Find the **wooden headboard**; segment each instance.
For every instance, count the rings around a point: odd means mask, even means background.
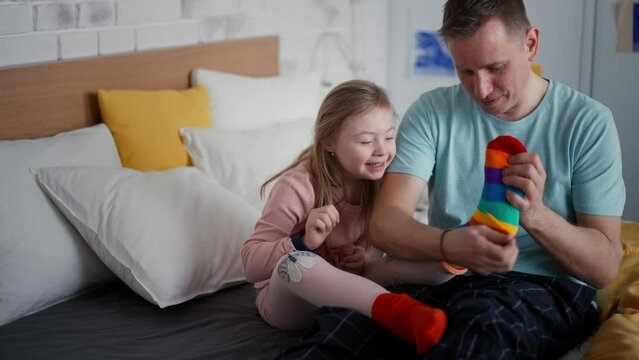
[[[279,74],[279,39],[273,36],[200,45],[163,50],[147,51],[121,55],[0,69],[0,140],[37,138],[92,125],[100,122],[97,94],[97,89],[182,89],[190,86],[190,71],[195,68],[204,68],[252,76],[271,76]]]

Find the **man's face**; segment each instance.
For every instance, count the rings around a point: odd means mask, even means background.
[[[452,39],[447,42],[450,52],[455,64],[460,81],[467,92],[486,112],[504,120],[511,121],[519,119],[531,112],[529,98],[531,93],[528,89],[531,71],[530,62],[536,54],[537,46],[537,31],[531,29],[525,34],[508,34],[506,28],[498,18],[490,20],[469,39]]]

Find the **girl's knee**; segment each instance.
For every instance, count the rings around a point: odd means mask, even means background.
[[[294,282],[296,283],[301,281],[304,273],[306,273],[315,267],[317,263],[323,261],[323,259],[314,253],[307,251],[294,251],[283,256],[280,261],[276,269],[279,278],[286,282]]]

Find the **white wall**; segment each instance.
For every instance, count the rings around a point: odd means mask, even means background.
[[[401,117],[413,101],[422,93],[437,87],[451,85],[458,82],[457,77],[430,77],[412,76],[411,52],[414,45],[414,31],[418,30],[431,32],[436,31],[441,27],[442,19],[442,8],[445,0],[392,0],[390,6],[390,35],[393,40],[390,44],[388,68],[388,89],[396,111]]]
[[[639,105],[639,53],[621,53],[616,51],[617,37],[617,5],[621,2],[613,0],[598,0],[596,10],[596,23],[592,79],[592,96],[609,107],[614,115],[621,142],[623,161],[623,170],[627,193],[627,197],[624,218],[630,220],[639,221]]]

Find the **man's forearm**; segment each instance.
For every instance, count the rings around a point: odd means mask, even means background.
[[[622,249],[618,234],[614,232],[615,223],[620,224],[620,219],[613,217],[606,218],[602,217],[581,216],[587,220],[578,226],[571,224],[562,217],[547,207],[539,220],[524,226],[529,233],[567,272],[597,288],[603,288],[613,281],[617,273],[622,255]]]
[[[372,217],[370,227],[370,237],[374,246],[383,251],[396,258],[404,260],[415,260],[419,261],[430,260],[442,260],[440,254],[438,241],[441,230],[421,223],[417,221],[411,216],[398,209],[389,209],[387,210],[378,210]]]

